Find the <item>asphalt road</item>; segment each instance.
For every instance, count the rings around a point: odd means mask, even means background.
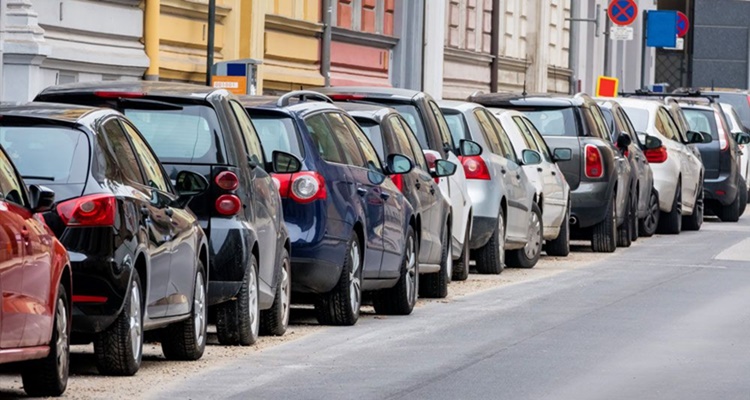
[[[412,316],[362,320],[355,327],[326,329],[200,373],[185,381],[161,386],[150,393],[152,398],[235,399],[480,399],[748,399],[750,392],[750,217],[737,224],[707,222],[702,231],[639,240],[635,245],[587,267],[530,282],[506,286],[455,299],[449,304],[434,302],[417,309]]]

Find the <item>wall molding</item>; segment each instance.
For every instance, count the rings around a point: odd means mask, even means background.
[[[400,40],[399,38],[385,35],[355,31],[338,27],[332,27],[332,40],[334,41],[385,49],[393,49],[398,44]]]
[[[266,14],[265,19],[265,29],[298,34],[306,36],[319,36],[323,30],[323,24],[310,22],[308,21],[295,19],[275,14]]]

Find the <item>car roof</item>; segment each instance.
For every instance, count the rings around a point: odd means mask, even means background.
[[[341,111],[341,108],[328,101],[321,101],[324,99],[304,99],[299,96],[311,92],[301,91],[294,91],[281,96],[240,96],[239,101],[244,107],[253,111],[258,111],[268,113],[275,113],[289,115],[294,115],[302,117],[315,112],[327,110],[334,111]],[[282,99],[286,100],[280,105]],[[328,97],[317,95],[320,97]]]
[[[349,113],[352,117],[359,118],[366,118],[378,123],[379,123],[390,114],[399,114],[395,109],[378,104],[351,102],[336,102],[335,104]]]
[[[465,112],[469,112],[477,108],[485,108],[482,105],[477,103],[464,101],[446,100],[441,100],[437,102],[438,106],[442,109],[446,109],[458,111],[463,113]]]
[[[661,106],[665,106],[663,102],[650,98],[621,97],[611,99],[624,107],[629,107],[646,110],[650,112],[655,112]]]
[[[141,93],[147,96],[200,99],[205,99],[210,95],[216,93],[230,93],[223,89],[218,89],[202,85],[172,82],[152,81],[100,81],[98,82],[84,82],[67,84],[49,87],[40,92],[41,95],[80,93],[109,92],[124,92]]]
[[[0,119],[4,116],[9,116],[44,120],[71,125],[81,124],[90,115],[99,112],[108,112],[113,114],[117,114],[114,110],[74,105],[38,102],[32,102],[27,104],[15,105],[0,105]]]
[[[313,90],[326,94],[340,93],[345,94],[352,94],[357,93],[362,94],[375,95],[372,97],[384,98],[388,98],[399,101],[411,101],[419,96],[424,95],[424,93],[419,91],[407,89],[382,87],[356,87],[336,86],[338,87],[318,88]]]
[[[577,97],[554,96],[550,94],[543,93],[537,94],[529,94],[525,95],[521,93],[505,92],[499,93],[491,93],[487,94],[483,93],[475,94],[471,95],[468,100],[489,107],[525,106],[543,106],[562,107],[577,106],[583,104],[584,100],[582,97]]]

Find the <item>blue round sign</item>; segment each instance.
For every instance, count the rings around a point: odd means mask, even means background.
[[[608,15],[611,21],[615,24],[623,26],[632,24],[638,16],[638,7],[635,0],[614,0],[610,2],[608,9]]]

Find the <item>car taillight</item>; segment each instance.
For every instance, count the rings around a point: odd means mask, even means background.
[[[590,145],[586,145],[585,150],[585,173],[586,177],[591,178],[600,178],[604,175],[603,166],[603,162],[600,150],[596,146]]]
[[[139,92],[131,92],[109,91],[95,91],[94,94],[96,97],[105,98],[138,98],[145,97],[145,93]]]
[[[403,185],[404,187],[403,175],[399,174],[395,175],[390,176],[390,178],[398,189],[399,191],[403,193]]]
[[[649,163],[661,163],[665,162],[668,158],[668,153],[667,149],[663,146],[655,149],[648,149],[643,152],[646,158]]]
[[[282,198],[289,198],[300,204],[306,204],[318,200],[323,200],[327,198],[327,195],[324,178],[319,173],[310,171],[291,174],[280,174],[274,175],[278,183],[279,193]]]
[[[74,294],[72,297],[72,301],[75,303],[106,303],[108,299],[107,297],[103,296],[76,295]]]
[[[229,191],[237,189],[239,185],[239,181],[237,176],[234,172],[228,171],[223,171],[216,176],[214,180],[215,184],[220,188],[224,190],[228,190]]]
[[[235,195],[226,194],[218,197],[215,203],[215,208],[218,213],[225,216],[229,216],[237,214],[240,210],[242,206],[242,203],[239,197]]]
[[[491,180],[490,176],[489,171],[484,160],[479,156],[462,157],[459,158],[463,166],[466,178],[466,179],[483,180]]]
[[[63,202],[57,205],[57,212],[66,226],[85,226],[89,227],[100,226],[110,226],[114,225],[116,206],[116,198],[110,194],[96,194],[78,198]]]
[[[330,94],[332,95],[328,95],[328,97],[335,101],[361,100],[366,99],[366,96],[361,94]]]
[[[726,151],[729,147],[729,143],[728,134],[723,125],[720,116],[715,112],[715,118],[719,133],[719,139],[720,147],[721,151]]]

